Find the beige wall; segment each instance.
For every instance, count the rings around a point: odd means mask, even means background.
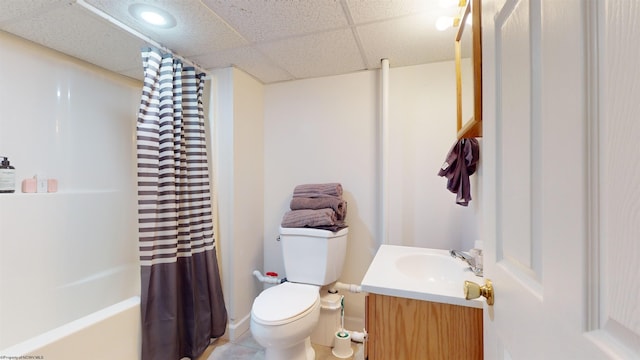
[[[216,237],[218,244],[223,289],[229,317],[229,329],[228,336],[233,340],[249,329],[250,312],[253,300],[263,288],[252,275],[253,269],[263,269],[263,176],[264,172],[263,155],[263,122],[264,106],[263,85],[242,71],[232,68],[214,70],[213,75],[210,113],[213,120],[211,139],[212,158],[216,162],[212,172],[216,187],[218,229]]]

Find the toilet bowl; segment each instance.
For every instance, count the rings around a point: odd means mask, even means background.
[[[289,281],[264,290],[255,299],[252,307],[250,328],[255,340],[265,348],[265,359],[270,360],[312,360],[316,357],[309,338],[319,321],[321,304],[319,287],[333,284],[341,274],[346,254],[348,227],[335,232],[327,230],[308,228],[284,228],[280,227],[280,238],[286,276]]]
[[[315,353],[311,345],[310,336],[318,322],[320,314],[320,305],[319,286],[287,282],[264,290],[254,301],[251,312],[251,332],[255,340],[265,348],[265,360],[315,360]]]

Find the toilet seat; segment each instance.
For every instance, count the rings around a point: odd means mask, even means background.
[[[281,284],[267,289],[260,293],[254,301],[252,308],[252,316],[254,321],[263,325],[280,325],[292,322],[305,316],[312,311],[320,304],[319,287],[312,285],[286,282]]]

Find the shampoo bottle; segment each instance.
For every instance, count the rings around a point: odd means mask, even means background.
[[[0,156],[1,161],[0,166],[0,193],[15,193],[15,167],[11,166],[9,161],[7,157]]]

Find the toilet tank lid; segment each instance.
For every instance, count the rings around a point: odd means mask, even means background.
[[[348,233],[348,227],[343,228],[336,232],[328,230],[312,228],[288,228],[280,227],[280,235],[300,235],[305,236],[326,237],[330,238],[334,237],[338,237],[344,235]]]

